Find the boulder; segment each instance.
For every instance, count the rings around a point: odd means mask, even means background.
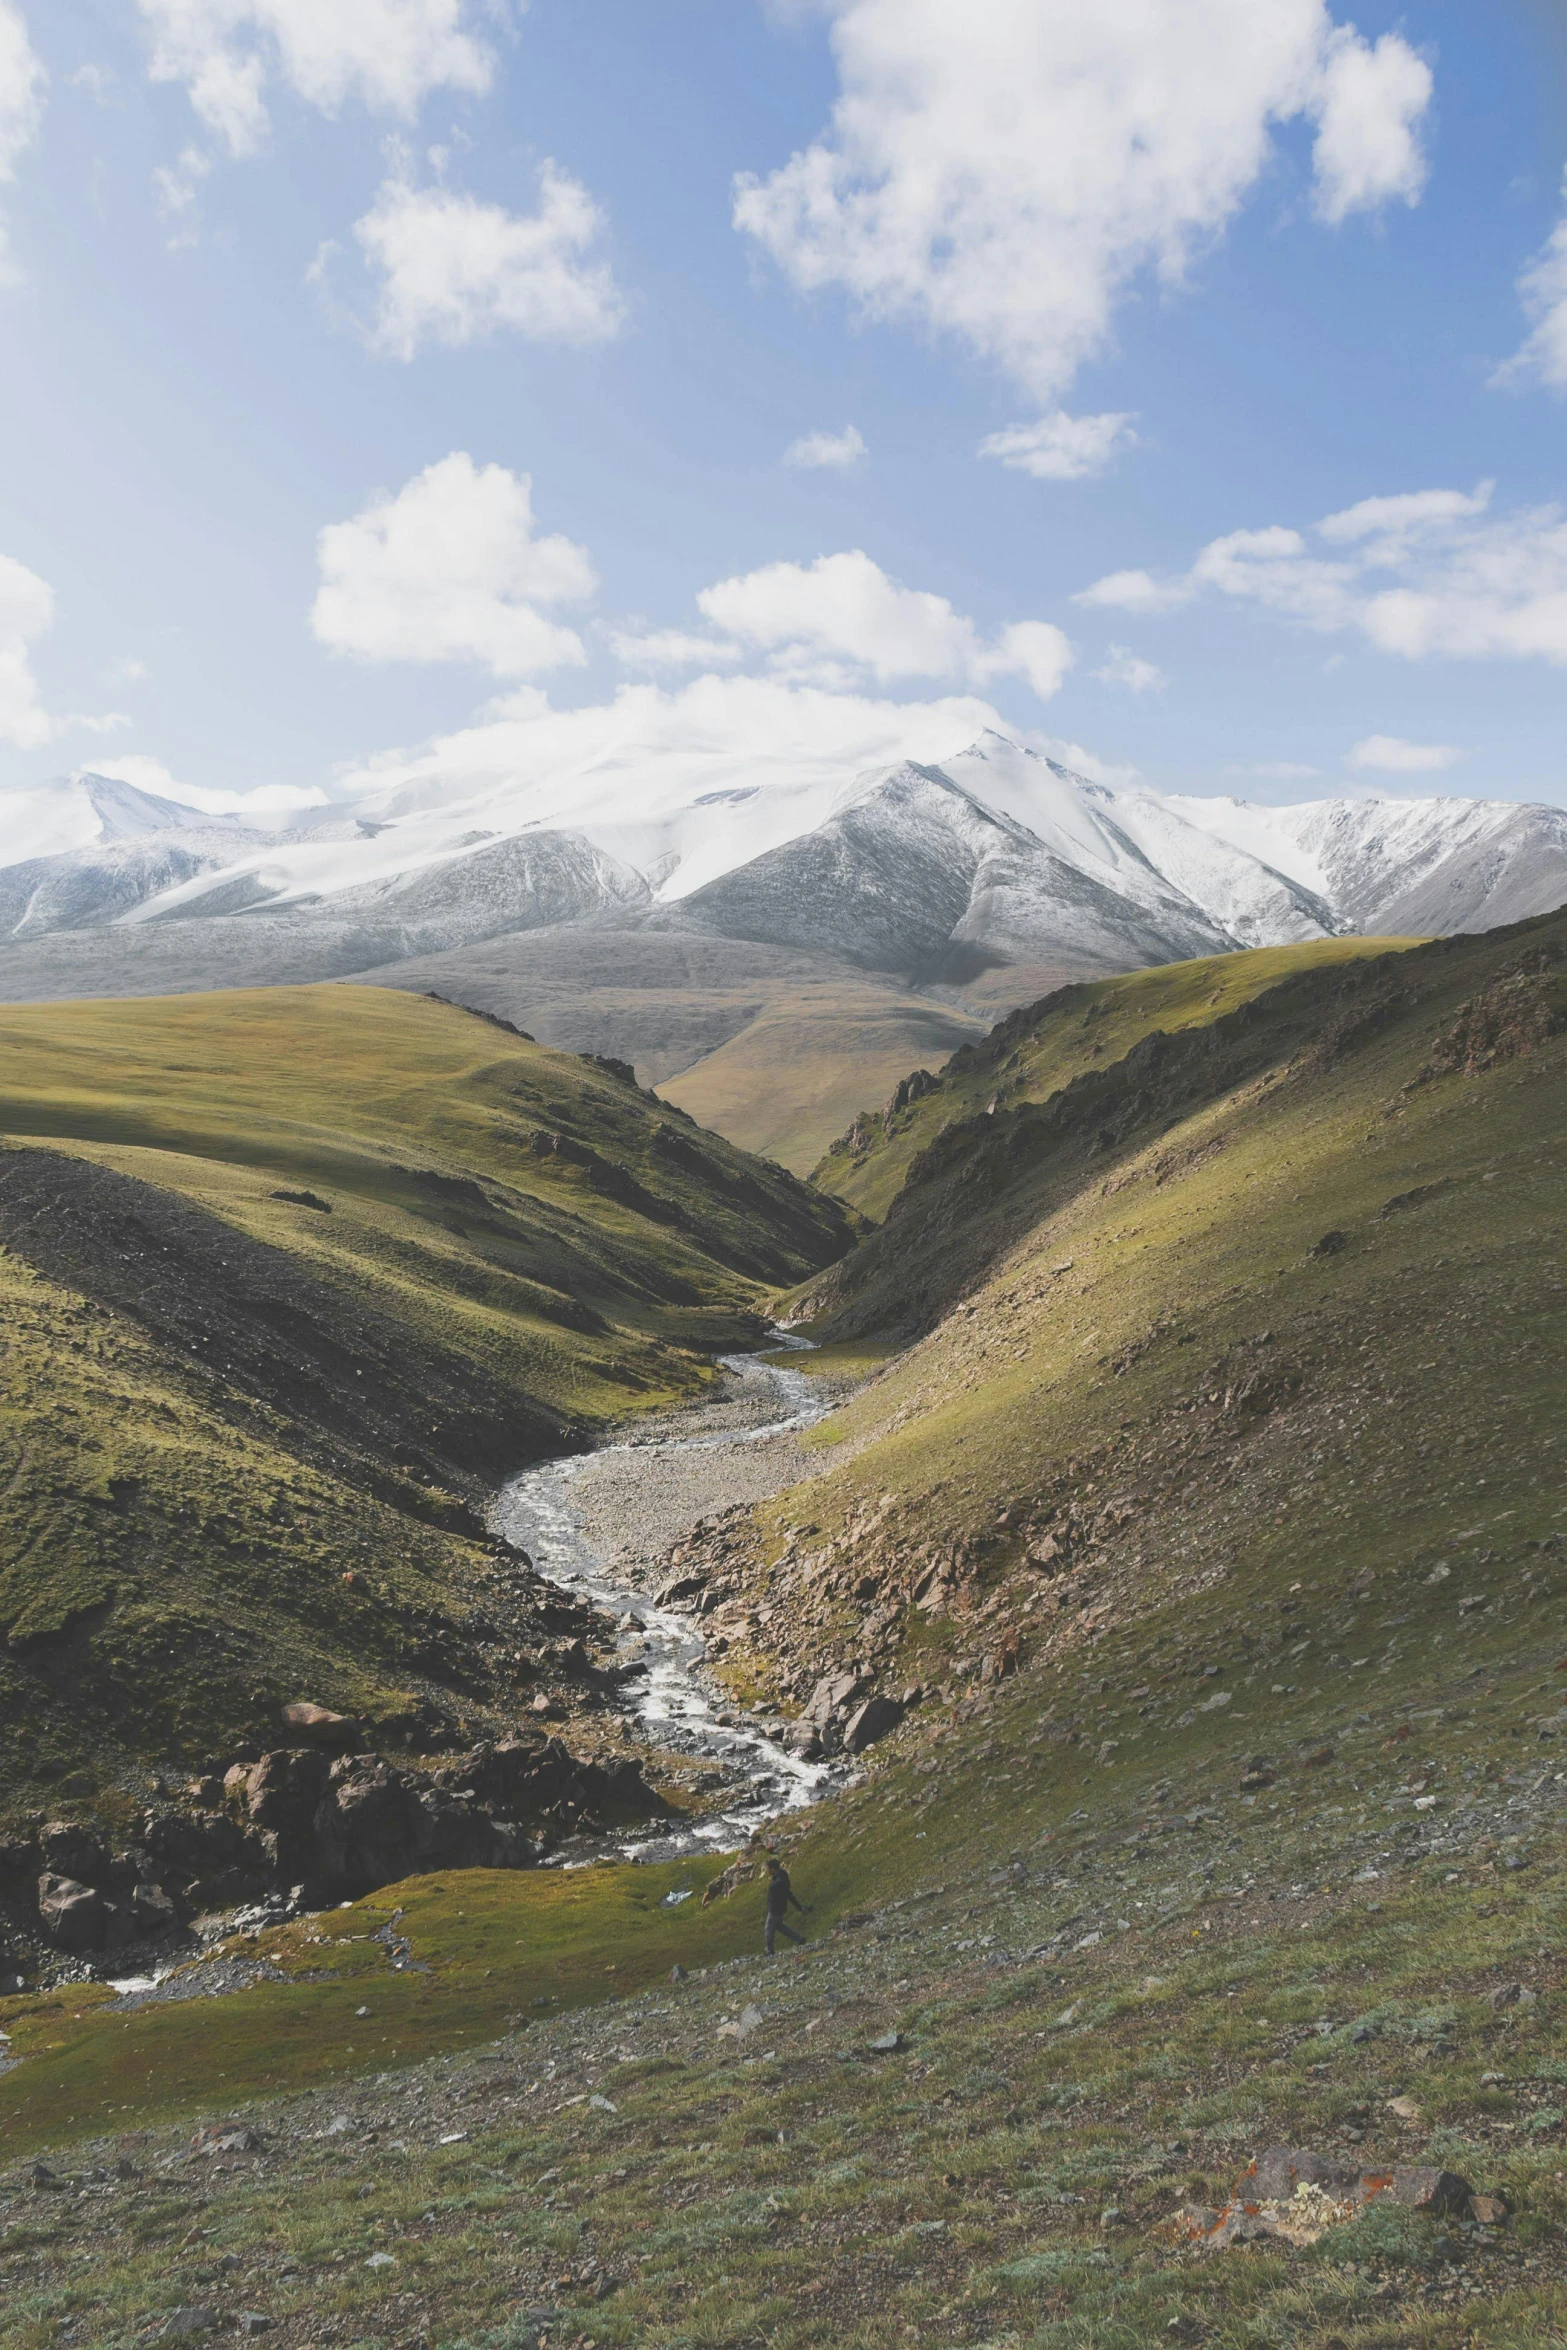
[[[98,1948],[103,1938],[110,1906],[96,1890],[79,1880],[45,1871],[38,1883],[38,1912],[44,1932],[57,1949],[78,1954]]]
[[[1459,2175],[1434,2165],[1398,2166],[1392,2173],[1391,2192],[1396,2201],[1413,2210],[1435,2217],[1458,2216],[1466,2211],[1474,2195],[1471,2184]]]
[[[843,1738],[844,1748],[851,1753],[860,1753],[896,1727],[903,1720],[904,1708],[897,1700],[885,1695],[872,1695],[852,1714],[844,1727]]]
[[[312,1744],[341,1751],[356,1746],[360,1739],[359,1725],[353,1718],[342,1715],[313,1702],[298,1701],[284,1706],[282,1716],[285,1727]]]
[[[43,1826],[38,1835],[38,1847],[43,1869],[49,1873],[78,1880],[84,1884],[96,1884],[108,1865],[108,1854],[99,1840],[88,1830],[73,1823],[54,1821]]]
[[[1235,2200],[1244,2203],[1289,2200],[1301,2184],[1317,2187],[1332,2195],[1345,2198],[1356,2190],[1361,2175],[1359,2165],[1338,2157],[1306,2150],[1275,2147],[1263,2151],[1236,2185]]]

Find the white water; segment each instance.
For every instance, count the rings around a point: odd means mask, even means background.
[[[611,1569],[587,1538],[572,1487],[585,1468],[609,1451],[647,1459],[752,1443],[815,1424],[830,1410],[804,1374],[752,1354],[720,1358],[723,1367],[748,1383],[761,1377],[770,1383],[784,1412],[761,1426],[629,1442],[547,1462],[512,1479],[500,1492],[495,1527],[509,1541],[527,1552],[541,1576],[623,1619],[619,1647],[623,1662],[640,1661],[646,1669],[624,1686],[623,1707],[658,1748],[707,1759],[735,1780],[734,1799],[688,1825],[573,1840],[556,1859],[568,1865],[611,1852],[626,1859],[659,1860],[740,1843],[765,1820],[814,1800],[836,1775],[832,1765],[800,1761],[706,1685],[701,1675],[705,1646],[693,1623],[614,1580]],[[774,1346],[805,1348],[809,1343],[778,1332]]]

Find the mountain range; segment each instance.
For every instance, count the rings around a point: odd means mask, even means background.
[[[1567,901],[1567,813],[1546,806],[1449,798],[1324,800],[1283,807],[1103,785],[990,731],[955,757],[837,778],[818,770],[763,783],[678,765],[507,781],[455,798],[435,779],[389,786],[271,833],[93,774],[6,795],[0,806],[0,999],[18,1001],[352,979],[435,992],[509,1018],[554,1046],[613,1053],[731,1138],[807,1167],[854,1110],[917,1061],[938,1062],[1004,1012],[1065,981],[1244,948],[1348,935],[1476,932]]]

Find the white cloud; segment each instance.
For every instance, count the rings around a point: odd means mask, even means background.
[[[522,688],[481,722],[411,750],[390,751],[338,777],[339,789],[354,796],[374,788],[388,810],[440,801],[485,785],[559,774],[571,777],[578,796],[609,777],[624,776],[653,804],[676,783],[683,792],[730,786],[738,774],[750,783],[838,781],[909,758],[936,762],[966,747],[986,728],[1005,725],[988,701],[968,694],[908,703],[799,685],[770,677],[707,675],[674,690],[643,681],[624,685],[609,702],[568,710],[553,709],[538,689]]]
[[[1187,572],[1163,579],[1138,570],[1110,574],[1073,599],[1086,605],[1147,613],[1176,609],[1211,591],[1248,601],[1320,633],[1358,632],[1377,650],[1415,660],[1436,654],[1459,659],[1543,659],[1567,666],[1567,521],[1557,507],[1522,509],[1496,517],[1489,512],[1491,485],[1483,482],[1473,493],[1439,490],[1367,500],[1319,521],[1313,535],[1336,552],[1319,555],[1302,532],[1281,526],[1229,533],[1203,548]]]
[[[1372,45],[1347,26],[1332,34],[1321,72],[1317,138],[1315,144],[1316,208],[1321,218],[1335,226],[1352,213],[1398,199],[1411,206],[1420,200],[1427,169],[1418,130],[1434,93],[1429,66],[1397,35],[1385,34]]]
[[[791,443],[784,453],[784,463],[800,469],[849,469],[867,455],[867,445],[857,427],[850,423],[841,433],[816,432],[802,436]]]
[[[1445,770],[1459,762],[1465,755],[1462,749],[1454,745],[1418,743],[1382,734],[1375,734],[1358,741],[1347,755],[1347,761],[1352,767],[1394,773],[1419,773]]]
[[[604,228],[603,215],[585,188],[549,161],[540,168],[540,209],[527,216],[440,186],[420,190],[395,177],[382,184],[372,209],[355,224],[354,235],[380,281],[373,339],[380,350],[409,361],[423,344],[468,345],[500,332],[514,332],[534,340],[583,345],[612,338],[622,322],[623,306],[608,265],[586,258]]]
[[[1323,538],[1335,543],[1353,543],[1372,538],[1404,545],[1419,532],[1473,518],[1487,511],[1494,491],[1494,481],[1482,481],[1472,494],[1445,489],[1368,498],[1323,519],[1316,527]]]
[[[997,363],[1042,400],[1059,394],[1082,362],[1105,343],[1115,302],[1146,272],[1173,286],[1227,226],[1269,165],[1275,126],[1294,117],[1317,121],[1317,204],[1326,219],[1419,192],[1418,124],[1431,94],[1428,69],[1396,34],[1369,45],[1317,0],[967,0],[818,0],[829,17],[840,88],[829,131],[766,178],[740,177],[733,216],[803,291],[840,286],[867,317],[925,325]]]
[[[200,149],[188,145],[182,152],[176,164],[155,166],[152,176],[158,213],[168,226],[167,246],[171,251],[193,247],[199,242],[200,228],[197,201],[197,190],[212,168],[211,159]]]
[[[1492,377],[1493,385],[1535,382],[1555,391],[1567,391],[1567,213],[1566,209],[1543,249],[1526,268],[1518,280],[1518,292],[1533,329],[1517,353]],[[1567,204],[1567,187],[1564,183],[1564,200]]]
[[[14,179],[17,160],[35,136],[42,111],[46,74],[30,43],[24,18],[11,0],[0,0],[0,183]],[[0,287],[16,282],[20,273],[10,257],[7,226],[0,216]]]
[[[821,557],[808,566],[784,561],[715,584],[697,595],[698,608],[712,625],[750,649],[764,653],[780,674],[834,686],[853,684],[865,672],[880,685],[901,677],[950,678],[981,685],[1003,674],[1023,674],[1042,699],[1057,691],[1073,657],[1062,631],[1043,621],[1006,626],[992,645],[984,641],[974,623],[938,594],[901,588],[862,550]]]
[[[1123,685],[1137,694],[1163,687],[1168,681],[1165,673],[1154,664],[1136,655],[1128,646],[1112,643],[1105,663],[1091,674],[1104,683]]]
[[[992,458],[1041,480],[1077,480],[1104,470],[1121,447],[1136,443],[1130,414],[1112,412],[1074,417],[1059,409],[1032,424],[1014,426],[987,436],[979,444],[977,455]]]
[[[324,527],[317,542],[321,583],[311,613],[312,632],[325,647],[370,661],[476,662],[502,677],[519,678],[586,661],[582,641],[574,631],[545,617],[539,607],[585,600],[598,584],[586,551],[561,536],[535,537],[529,480],[494,464],[479,468],[466,453],[456,452],[425,469],[393,497],[381,495],[350,520]]]
[[[641,631],[627,630],[610,632],[608,643],[614,657],[629,668],[653,670],[703,666],[730,666],[741,658],[739,646],[721,639],[673,629]]]
[[[151,78],[185,83],[198,117],[236,156],[257,152],[269,129],[266,92],[274,80],[325,113],[333,114],[351,97],[368,106],[412,119],[422,99],[435,88],[483,91],[491,81],[495,58],[486,43],[469,30],[469,19],[484,12],[462,0],[137,0],[152,41]]]
[[[0,554],[0,741],[18,748],[36,748],[50,741],[56,729],[44,707],[31,662],[32,645],[53,625],[54,593],[47,583],[15,559]]]

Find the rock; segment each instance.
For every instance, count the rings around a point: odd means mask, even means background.
[[[1345,2196],[1356,2188],[1360,2175],[1358,2166],[1338,2157],[1305,2150],[1272,2147],[1259,2156],[1237,2184],[1235,2195],[1240,2202],[1289,2201],[1300,2184],[1314,2186],[1336,2196]]]
[[[1387,2110],[1401,2121],[1411,2124],[1418,2123],[1422,2118],[1422,2108],[1416,2100],[1408,2096],[1401,2095],[1387,2101]]]
[[[1486,1995],[1488,2003],[1494,2010],[1499,2012],[1518,2003],[1523,1997],[1524,1985],[1515,1982],[1496,1986]]]
[[[670,1968],[669,1979],[672,1983],[682,1982],[688,1979],[687,1970],[677,1962]]]
[[[883,2055],[900,2052],[908,2045],[900,2031],[892,2030],[878,2037],[867,2044],[869,2053],[873,2055]]]
[[[282,1717],[285,1727],[315,1744],[340,1750],[355,1746],[359,1741],[359,1726],[356,1721],[310,1701],[297,1701],[283,1706]]]
[[[207,2306],[194,2305],[176,2308],[168,2317],[160,2330],[159,2339],[188,2339],[215,2331],[219,2322],[216,2313]]]
[[[588,2101],[590,2108],[612,2114],[618,2114],[618,2106],[608,2098],[600,2093],[595,2092],[590,2095]]]
[[[844,1728],[843,1741],[846,1751],[858,1754],[897,1727],[903,1718],[904,1709],[898,1701],[885,1695],[872,1695],[850,1717]]]
[[[1397,2202],[1413,2210],[1435,2217],[1445,2217],[1464,2213],[1474,2193],[1470,2183],[1459,2175],[1436,2166],[1422,2165],[1394,2168],[1390,2191]]]
[[[94,1950],[102,1943],[111,1907],[95,1889],[74,1879],[45,1872],[38,1881],[38,1911],[43,1930],[57,1949],[75,1954]]]
[[[44,1872],[96,1886],[108,1867],[108,1855],[100,1841],[86,1829],[72,1823],[54,1821],[43,1826],[38,1835],[38,1848]]]
[[[1477,2224],[1491,2226],[1505,2224],[1510,2206],[1503,2196],[1476,2194],[1470,2197],[1469,2215]]]
[[[386,2251],[378,2251],[367,2257],[364,2265],[369,2269],[378,2271],[396,2265],[395,2257]]]
[[[242,2335],[254,2337],[272,2329],[274,2322],[272,2318],[264,2313],[253,2311],[245,2311],[240,2314],[238,2321],[238,2328]]]

